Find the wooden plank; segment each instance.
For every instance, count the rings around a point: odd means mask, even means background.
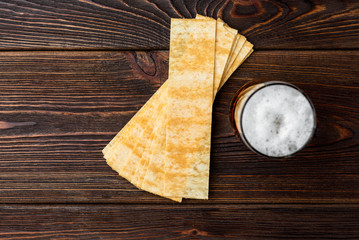
[[[0,239],[7,239],[190,239],[221,239],[225,238],[244,239],[359,239],[359,206],[311,205],[204,205],[195,206],[187,205],[182,206],[164,205],[145,205],[141,206],[135,205],[0,205]]]
[[[0,1],[0,49],[113,49],[169,49],[169,34],[170,18],[194,18],[196,13],[214,17],[221,17],[232,26],[247,36],[257,49],[336,49],[359,48],[359,2],[354,0],[348,1],[284,1],[277,0],[269,1],[236,1],[213,0],[197,1],[188,0],[180,1],[146,1],[142,0],[128,1],[85,1],[81,0],[61,1],[31,0],[26,1],[18,0]]]
[[[210,189],[209,203],[359,203],[359,165],[357,158],[359,151],[359,105],[357,101],[359,95],[358,68],[359,51],[260,51],[254,53],[233,76],[218,94],[214,105]],[[72,52],[60,51],[55,52],[0,52],[0,195],[0,203],[169,203],[169,201],[139,190],[117,175],[106,164],[100,151],[167,78],[168,52]],[[265,159],[249,151],[235,136],[228,115],[231,100],[235,92],[247,81],[252,79],[285,80],[300,86],[313,100],[318,116],[318,131],[310,146],[294,157],[286,160]],[[205,201],[185,200],[185,203],[202,203]]]

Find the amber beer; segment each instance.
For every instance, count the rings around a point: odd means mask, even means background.
[[[287,157],[292,155],[304,148],[314,134],[316,123],[316,117],[314,107],[310,100],[300,89],[293,85],[285,82],[279,82],[265,82],[252,85],[240,91],[236,97],[233,105],[232,114],[234,125],[238,132],[243,142],[256,153],[269,157]]]

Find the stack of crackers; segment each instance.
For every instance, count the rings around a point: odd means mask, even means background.
[[[253,51],[253,45],[247,41],[245,37],[239,34],[235,29],[231,28],[220,19],[216,20],[208,17],[197,15],[196,19],[171,19],[169,70],[169,78],[116,136],[111,141],[103,150],[104,156],[109,166],[137,187],[152,193],[180,202],[183,198],[208,199],[212,112],[212,105],[217,92],[225,83],[229,77]]]

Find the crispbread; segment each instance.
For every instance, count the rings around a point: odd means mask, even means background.
[[[215,62],[213,88],[213,100],[216,94],[224,72],[231,51],[237,32],[238,31],[227,27],[222,20],[218,19],[216,23],[216,31],[215,54]],[[188,168],[193,169],[189,172],[191,173],[188,177],[183,197],[188,198],[206,198],[204,193],[203,186],[208,186],[210,161],[209,157],[206,162],[202,160],[204,158],[198,158],[198,161],[194,161],[192,166]],[[207,19],[209,18],[197,14],[196,19]],[[201,171],[193,171],[197,169],[201,169]],[[207,196],[208,198],[208,191]]]
[[[164,192],[166,196],[177,197],[183,197],[188,176],[195,175],[194,171],[208,171],[208,164],[210,156],[210,147],[213,93],[213,81],[214,73],[216,21],[212,20],[186,19],[172,19],[171,24],[169,75],[168,97],[166,133],[166,151],[164,187]],[[199,191],[197,194],[198,198],[208,198],[208,184],[203,184],[197,187]],[[196,163],[200,163],[196,169],[191,168]]]
[[[129,152],[127,156],[126,161],[121,170],[120,175],[127,179],[136,186],[138,186],[136,172],[140,173],[137,170],[138,167],[142,167],[146,161],[141,161],[142,155],[144,152],[147,144],[151,144],[151,135],[153,131],[154,125],[157,120],[157,114],[163,111],[166,104],[166,101],[161,100],[165,97],[165,93],[169,90],[165,89],[161,96],[157,99],[156,104],[153,108],[153,112],[149,107],[149,111],[151,114],[151,116],[148,115],[148,119],[142,122],[138,123],[144,126],[142,126],[144,130],[137,134],[135,133],[129,136],[127,141],[132,143],[133,148]]]
[[[136,168],[135,175],[133,179],[133,183],[140,188],[142,188],[142,182],[146,174],[147,170],[150,160],[152,152],[156,145],[159,140],[158,137],[166,137],[164,131],[164,136],[159,136],[160,125],[165,125],[165,120],[164,116],[166,110],[167,94],[167,88],[163,93],[159,99],[157,104],[162,106],[161,107],[155,117],[156,117],[155,121],[151,121],[147,122],[149,131],[151,129],[149,141],[143,142],[143,139],[133,139],[133,141],[137,141],[139,145],[140,144],[144,144],[146,145],[138,161]],[[157,190],[155,194],[161,195],[162,188],[161,191]]]
[[[225,74],[225,75],[222,79],[219,89],[224,85],[226,81],[233,73],[249,56],[253,51],[253,44],[249,43],[251,42],[246,41],[241,49],[238,53],[236,57],[231,65]]]
[[[142,180],[139,181],[139,185],[142,189],[155,194],[166,197],[178,202],[181,202],[182,198],[180,197],[176,197],[166,196],[164,189],[164,182],[165,170],[164,166],[165,162],[163,151],[165,147],[166,141],[166,125],[164,124],[166,119],[166,106],[164,111],[158,116],[158,120],[155,125],[153,133],[153,140],[151,143],[149,154],[148,165]]]
[[[147,146],[142,155],[141,161],[137,168],[136,174],[138,179],[137,183],[138,187],[143,188],[143,189],[160,195],[163,190],[161,188],[163,181],[163,163],[165,155],[164,151],[160,151],[165,145],[166,136],[165,129],[157,127],[166,119],[164,116],[167,112],[161,112],[161,115],[157,117],[156,126],[157,126],[153,132],[152,137],[153,138],[151,146]],[[231,30],[224,26],[223,21],[217,21],[216,32],[215,68],[214,78],[218,82],[213,84],[215,93],[216,92],[220,82],[233,42],[236,35],[237,31],[233,29]],[[198,174],[194,176],[189,176],[187,183],[189,192],[185,190],[184,197],[197,197],[193,192],[197,192],[192,188],[190,183],[198,181],[198,178],[203,178],[208,179],[208,176]],[[210,18],[199,15],[197,15],[195,19],[201,19],[212,20]],[[149,161],[149,151],[153,153]],[[161,129],[161,135],[158,134],[158,129]],[[145,181],[141,183],[141,179],[145,179]],[[209,161],[207,164],[209,170]],[[146,175],[142,176],[145,171]]]
[[[215,97],[218,89],[228,60],[231,53],[232,47],[237,34],[237,30],[228,27],[221,19],[217,19],[216,26],[216,35],[215,58],[215,68],[213,88],[213,100]],[[195,19],[212,19],[207,17],[197,14]]]
[[[232,29],[219,19],[216,24],[217,28],[215,42],[217,48],[212,67],[212,90],[203,76],[207,74],[208,79],[208,72],[201,70],[201,65],[206,64],[208,53],[208,42],[198,39],[207,34],[198,35],[198,29],[208,28],[208,23],[214,20],[201,16],[196,16],[208,22],[200,26],[186,26],[185,29],[191,29],[196,28],[196,31],[190,31],[189,41],[178,41],[176,47],[178,51],[173,51],[173,35],[171,30],[170,69],[170,78],[174,72],[185,73],[176,78],[177,82],[172,84],[170,79],[160,88],[161,92],[160,96],[155,100],[151,98],[126,126],[109,144],[103,151],[110,166],[138,187],[148,191],[180,202],[183,197],[204,199],[208,198],[209,160],[210,148],[211,110],[207,119],[209,109],[200,108],[206,104],[211,106],[216,93],[226,80],[244,60],[243,56],[248,57],[252,51],[251,47],[247,53],[242,53],[240,43],[241,36],[236,34],[236,30]],[[180,135],[188,133],[193,137],[186,136],[181,138],[186,141],[176,145],[174,140],[167,136],[168,129],[175,135],[180,125],[182,125]],[[219,40],[226,34],[232,37],[232,41],[226,45],[227,49],[220,50],[220,44],[225,44]],[[183,144],[184,142],[186,162],[181,162],[177,155],[183,154]],[[177,38],[185,38],[186,31],[177,31]],[[182,179],[185,184],[176,183],[173,189],[173,181],[178,181],[178,177]],[[173,163],[184,166],[179,172]],[[212,97],[210,103],[205,101],[204,95]],[[172,108],[177,103],[181,103],[183,108]],[[187,101],[191,90],[193,91],[190,97],[194,102]],[[195,49],[191,44],[195,45],[197,39],[199,47]],[[194,88],[189,87],[184,82],[192,85],[194,80]],[[177,65],[180,60],[184,62],[183,66]],[[209,122],[209,132],[204,122]],[[210,89],[211,95],[202,89]],[[191,114],[197,114],[197,118],[191,118]],[[189,130],[189,128],[196,129],[197,133]],[[234,36],[236,36],[237,42],[233,44]],[[173,53],[177,59],[177,63],[173,59]],[[168,160],[168,156],[172,156],[172,162]],[[174,21],[184,21],[189,22],[188,20],[183,19]],[[188,111],[192,106],[195,111]],[[172,150],[175,154],[171,154],[168,149]],[[137,124],[143,125],[139,127],[134,127]],[[225,55],[227,51],[227,57],[220,58]],[[166,97],[168,90],[170,96]],[[196,80],[202,84],[196,84]],[[184,49],[188,47],[193,50]],[[188,59],[184,57],[187,53]],[[166,119],[169,112],[170,117]],[[175,89],[170,88],[171,84]],[[231,46],[230,51],[227,46]],[[179,175],[183,174],[184,178]],[[147,121],[143,120],[147,117]]]
[[[104,156],[108,164],[112,169],[116,171],[122,176],[121,172],[123,167],[127,161],[127,157],[132,150],[134,146],[132,141],[127,141],[133,136],[137,136],[144,131],[145,124],[141,124],[149,120],[157,111],[157,104],[158,98],[162,95],[163,91],[167,88],[167,82],[165,82],[147,102],[128,123],[121,130],[113,139],[109,144],[107,149],[102,150],[105,152]],[[132,179],[127,179],[130,181]]]

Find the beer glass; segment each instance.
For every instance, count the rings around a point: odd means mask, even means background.
[[[316,115],[314,107],[310,99],[304,92],[294,85],[283,81],[258,81],[245,84],[236,94],[232,101],[231,108],[231,121],[236,133],[247,147],[256,153],[263,156],[277,158],[289,157],[303,149],[312,138],[316,128]]]

